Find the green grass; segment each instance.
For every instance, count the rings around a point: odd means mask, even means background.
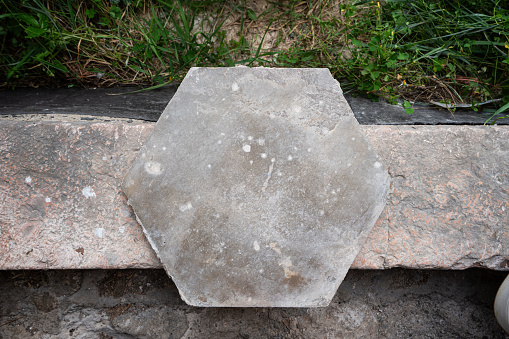
[[[509,34],[509,7],[506,1],[387,1],[377,8],[371,6],[366,10],[376,19],[371,30],[361,29],[367,27],[366,16],[352,16],[349,23],[352,28],[346,37],[351,50],[352,58],[343,59],[339,66],[338,72],[350,80],[350,84],[359,90],[384,96],[390,100],[401,98],[410,101],[438,102],[447,103],[451,106],[463,103],[473,104],[474,109],[479,109],[478,104],[491,99],[503,99],[504,103],[509,101],[509,58],[508,54]]]
[[[260,51],[253,52],[251,46],[242,41],[232,42],[225,40],[221,21],[215,22],[208,32],[195,28],[195,14],[208,6],[212,6],[219,1],[202,1],[181,3],[177,1],[98,1],[78,2],[69,0],[44,2],[37,0],[28,2],[2,1],[5,11],[0,17],[3,45],[1,56],[1,79],[3,84],[8,86],[41,84],[79,84],[83,85],[99,83],[103,86],[135,84],[156,84],[180,80],[191,66],[232,66],[237,63],[252,64],[265,54]],[[232,6],[229,11],[242,10],[237,6]]]
[[[374,98],[383,97],[406,108],[407,113],[413,113],[413,102],[434,102],[448,104],[452,112],[457,105],[467,103],[477,110],[491,111],[492,121],[507,117],[509,98],[509,3],[501,0],[430,1],[426,0],[358,1],[324,0],[310,1],[269,1],[262,7],[248,1],[98,0],[81,1],[63,0],[44,1],[40,0],[24,1],[0,0],[0,87],[29,86],[101,86],[132,85],[158,86],[171,82],[179,82],[191,66],[231,66],[239,64],[255,66],[290,67],[328,67],[347,91],[366,94]],[[487,100],[497,100],[495,106],[487,107],[480,105]]]

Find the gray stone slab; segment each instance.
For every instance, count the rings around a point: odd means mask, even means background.
[[[328,305],[385,205],[388,196],[390,177],[366,138],[342,94],[340,86],[327,69],[277,69],[241,68],[193,68],[189,72],[144,145],[123,183],[123,189],[140,222],[149,241],[187,303],[198,306],[297,307],[312,307]]]
[[[56,115],[54,120],[62,119],[61,114],[73,114],[79,116],[84,120],[90,120],[89,116],[93,116],[135,119],[149,121],[157,121],[169,101],[176,92],[177,84],[165,86],[154,90],[135,92],[143,89],[138,87],[100,88],[89,89],[67,88],[50,89],[40,88],[36,89],[28,88],[0,91],[0,119],[10,116],[22,116],[36,114],[46,115],[50,117]],[[453,114],[446,110],[431,106],[415,105],[415,114],[405,114],[405,109],[388,103],[384,101],[376,102],[361,96],[354,97],[350,94],[344,94],[358,122],[365,125],[471,125],[482,125],[491,114],[474,112],[470,109],[459,109]],[[497,125],[509,125],[509,119],[502,119],[497,121]]]
[[[453,113],[445,109],[432,106],[422,103],[417,103],[412,106],[415,111],[413,114],[407,114],[405,109],[400,106],[391,104],[382,99],[376,102],[361,96],[356,97],[349,95],[345,95],[353,111],[360,124],[371,125],[484,125],[485,121],[494,113],[477,112],[466,108],[458,109]],[[496,122],[499,125],[509,125],[509,119],[501,119]]]
[[[147,91],[139,87],[93,88],[88,89],[72,88],[64,88],[54,89],[40,88],[36,89],[28,88],[0,91],[0,115],[9,115],[20,116],[34,114],[52,115],[57,114],[71,114],[85,116],[82,120],[89,120],[88,116],[94,116],[135,119],[149,121],[157,121],[168,102],[175,92],[177,85],[168,85],[163,88]]]

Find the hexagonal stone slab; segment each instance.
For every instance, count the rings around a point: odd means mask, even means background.
[[[138,155],[122,186],[152,246],[188,304],[199,306],[232,306],[311,307],[328,305],[385,205],[389,189],[390,177],[362,132],[338,85],[327,69],[277,69],[240,67],[236,68],[194,68],[190,70]]]

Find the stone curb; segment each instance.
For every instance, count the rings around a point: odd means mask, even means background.
[[[2,121],[0,128],[0,269],[25,269],[160,268],[161,264],[145,238],[120,188],[121,181],[153,127],[154,123],[95,123],[87,122],[65,123],[34,123]],[[393,191],[387,205],[351,268],[384,269],[395,267],[416,268],[461,269],[472,267],[484,267],[496,270],[509,270],[509,127],[443,126],[369,126],[361,126],[392,177]]]
[[[21,118],[28,115],[44,115],[50,117],[57,115],[74,115],[75,119],[90,120],[90,116],[106,119],[118,118],[157,121],[166,106],[175,93],[179,85],[175,84],[161,87],[155,90],[135,92],[144,89],[139,87],[95,88],[91,89],[67,88],[45,89],[20,88],[14,91],[8,90],[0,91],[0,119],[10,119],[12,115]],[[360,124],[371,125],[483,125],[492,113],[478,113],[468,109],[459,109],[453,114],[446,110],[414,104],[415,114],[406,114],[404,108],[390,104],[384,101],[374,102],[361,96],[355,97],[345,94],[347,100]],[[509,125],[509,119],[499,119],[496,124],[503,125]]]

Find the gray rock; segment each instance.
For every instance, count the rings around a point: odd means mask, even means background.
[[[312,307],[328,305],[385,205],[389,189],[389,176],[366,138],[342,94],[340,86],[327,69],[207,68],[193,68],[189,72],[144,145],[122,185],[125,192],[149,241],[186,302],[195,306],[292,307]]]
[[[38,88],[20,88],[0,91],[0,120],[50,120],[54,121],[97,120],[135,119],[150,121],[157,121],[168,102],[175,93],[178,85],[168,85],[157,89],[148,91],[139,91],[143,89],[137,87],[131,88],[121,87],[88,89],[68,88],[54,88],[50,89]],[[399,106],[390,104],[381,99],[378,103],[362,96],[354,96],[350,94],[344,94],[360,125],[483,125],[492,114],[487,112],[475,112],[471,109],[459,109],[453,114],[445,109],[417,103],[412,106],[415,110],[415,114],[406,114],[405,109]],[[497,125],[509,125],[509,119],[499,119]]]
[[[183,310],[176,310],[166,307],[149,307],[143,306],[141,307],[130,307],[127,311],[120,315],[113,318],[112,323],[114,328],[119,332],[129,334],[136,338],[154,338],[156,333],[164,333],[166,338],[172,339],[183,338],[188,328],[187,320]]]

